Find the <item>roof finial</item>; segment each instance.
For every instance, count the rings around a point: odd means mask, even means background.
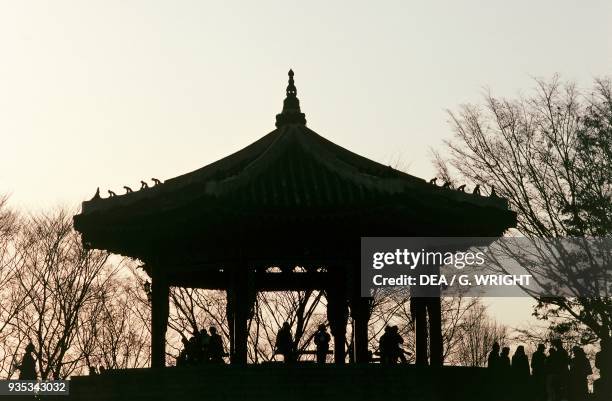
[[[301,113],[298,97],[297,99],[297,90],[294,83],[294,73],[291,68],[288,73],[289,78],[282,112],[276,116],[276,125],[278,128],[290,124],[299,124],[306,125],[305,113]]]
[[[294,84],[294,78],[293,80],[294,73],[292,69],[290,69],[288,73],[289,78],[288,83],[289,83],[286,90],[287,96],[288,97],[296,97],[297,93],[297,90]]]

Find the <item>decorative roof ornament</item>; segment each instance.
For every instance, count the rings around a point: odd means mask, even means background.
[[[94,201],[99,200],[101,199],[100,192],[100,188],[98,187],[94,195],[90,200],[90,201]]]
[[[306,123],[305,114],[301,112],[298,98],[297,97],[297,90],[295,86],[293,77],[295,73],[290,69],[288,73],[289,78],[286,93],[286,97],[283,104],[282,112],[276,116],[276,127],[279,128],[291,124],[298,124],[305,125]]]

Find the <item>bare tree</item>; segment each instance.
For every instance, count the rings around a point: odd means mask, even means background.
[[[108,280],[94,301],[85,306],[83,316],[76,334],[76,340],[77,346],[84,359],[84,363],[88,366],[97,366],[102,365],[109,369],[120,369],[146,367],[150,362],[150,326],[142,318],[149,315],[149,305],[141,300],[142,289],[137,287],[137,282],[130,277],[115,277]]]
[[[17,336],[21,341],[26,338],[34,343],[39,375],[43,378],[65,378],[80,368],[83,362],[83,355],[76,349],[75,344],[80,324],[87,320],[87,312],[92,313],[91,306],[99,300],[106,284],[114,275],[117,270],[107,265],[108,253],[84,249],[77,234],[73,231],[71,214],[64,210],[59,210],[53,213],[32,216],[24,225],[17,246],[23,262],[17,272],[12,292],[23,295],[27,302],[26,307],[19,311],[11,325],[17,330]]]
[[[8,206],[8,197],[0,195],[0,299],[3,299],[0,303],[0,376],[10,376],[17,359],[15,348],[21,345],[15,334],[15,329],[11,324],[16,316],[25,306],[25,295],[16,293],[12,289],[15,282],[15,276],[19,266],[20,259],[15,247],[15,241],[20,229],[20,222],[18,214]]]
[[[226,297],[225,292],[217,290],[208,290],[189,288],[177,288],[171,288],[170,295],[170,311],[168,324],[170,329],[167,340],[169,357],[174,361],[180,352],[182,345],[180,340],[196,334],[197,331],[211,326],[215,326],[222,338],[229,338],[229,328],[226,315]]]
[[[389,325],[397,325],[399,332],[404,339],[404,349],[411,353],[407,357],[407,362],[413,362],[415,358],[414,352],[415,344],[414,320],[410,308],[410,291],[401,288],[377,293],[374,299],[372,314],[369,324],[370,337],[369,338],[370,348],[376,351],[378,350],[378,341],[385,327]],[[441,299],[442,332],[443,340],[444,360],[453,363],[464,363],[457,355],[458,349],[463,339],[471,334],[465,332],[466,327],[466,321],[475,311],[484,308],[478,298],[459,296],[445,297]]]
[[[274,360],[276,334],[285,321],[292,325],[297,352],[307,350],[312,343],[318,324],[326,324],[325,306],[323,292],[309,290],[303,291],[264,292],[257,294],[255,313],[249,325],[251,351],[249,357],[251,361],[256,362]]]
[[[414,323],[410,310],[410,291],[402,288],[396,289],[386,289],[383,291],[378,291],[374,294],[369,322],[368,337],[369,347],[377,355],[379,351],[379,340],[387,326],[397,325],[399,334],[404,338],[404,348],[409,349],[414,349]],[[410,355],[408,361],[414,361],[414,355]]]
[[[504,344],[508,339],[508,331],[506,327],[497,323],[488,316],[485,306],[477,302],[470,307],[462,317],[458,326],[459,333],[454,344],[452,357],[456,363],[467,366],[486,366],[487,357],[494,343]]]
[[[536,90],[531,96],[514,99],[497,98],[488,92],[483,105],[465,105],[457,112],[449,112],[456,139],[446,142],[450,156],[448,161],[455,170],[459,179],[495,188],[496,194],[508,199],[512,208],[518,212],[518,231],[527,238],[591,237],[603,236],[609,238],[612,227],[612,87],[610,80],[596,80],[592,95],[584,97],[573,83],[564,84],[556,77],[550,81],[536,80]],[[540,318],[550,320],[562,330],[568,323],[580,327],[585,334],[584,342],[612,336],[612,298],[604,293],[587,296],[579,276],[582,272],[572,268],[560,271],[567,266],[554,266],[550,269],[533,268],[533,275],[550,276],[556,268],[554,280],[561,280],[575,295],[571,297],[546,297],[540,294],[532,294],[538,301],[536,312]],[[449,175],[446,162],[437,156],[435,162],[441,175]],[[605,254],[604,263],[598,271],[606,275]]]

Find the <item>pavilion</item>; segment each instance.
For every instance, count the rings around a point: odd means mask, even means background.
[[[368,322],[370,315],[370,301],[359,294],[360,260],[360,238],[380,236],[423,237],[498,237],[516,224],[516,214],[509,210],[507,200],[443,188],[351,152],[322,137],[307,127],[305,114],[301,112],[292,70],[282,110],[276,117],[276,129],[235,153],[197,170],[136,191],[103,199],[96,193],[93,199],[83,202],[81,214],[74,216],[74,224],[87,247],[105,250],[141,260],[152,283],[152,367],[165,366],[165,337],[168,318],[170,286],[225,290],[227,294],[227,315],[230,326],[230,352],[232,364],[244,364],[247,360],[247,325],[257,291],[276,291],[314,289],[326,291],[328,320],[334,340],[335,363],[345,363],[346,328],[349,315],[354,321],[355,362],[368,362]],[[442,340],[439,296],[413,302],[417,331],[417,364],[442,364]],[[281,272],[271,272],[269,267],[279,267]]]

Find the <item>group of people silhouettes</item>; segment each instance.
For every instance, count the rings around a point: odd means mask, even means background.
[[[384,333],[379,340],[379,348],[380,362],[383,364],[395,364],[399,361],[402,363],[407,363],[405,355],[406,351],[403,350],[402,345],[404,341],[402,337],[399,333],[399,330],[397,326],[385,326]]]
[[[103,365],[96,366],[94,365],[89,364],[88,367],[89,371],[89,375],[92,376],[101,375],[105,374],[106,370],[105,366]]]
[[[394,364],[399,362],[408,363],[404,354],[408,353],[401,348],[404,341],[397,326],[387,326],[379,342],[379,352],[381,364]],[[294,340],[291,331],[291,325],[285,321],[276,336],[275,353],[282,355],[285,362],[295,362],[297,358],[297,352]],[[313,336],[313,340],[316,347],[316,359],[317,363],[326,363],[326,358],[329,352],[331,337],[324,324],[320,324]]]
[[[217,333],[217,329],[212,325],[208,331],[204,329],[198,331],[189,339],[183,337],[182,341],[183,347],[176,361],[176,366],[192,366],[207,363],[224,363],[223,358],[225,354],[223,344],[222,337]]]
[[[589,399],[588,378],[593,372],[591,365],[583,349],[577,345],[572,348],[571,356],[564,348],[561,340],[555,338],[552,342],[547,354],[544,344],[539,344],[530,361],[522,345],[518,346],[511,358],[509,347],[500,348],[498,342],[494,343],[487,359],[487,366],[494,380],[501,380],[513,383],[512,390],[502,394],[502,399],[531,401],[583,401]],[[222,338],[214,327],[210,327],[208,332],[204,329],[197,331],[189,340],[183,338],[183,347],[177,359],[176,366],[191,366],[207,363],[224,363],[223,359],[225,355]],[[601,340],[601,350],[595,355],[595,367],[599,370],[600,378],[594,382],[595,399],[603,401],[612,400],[612,339]],[[387,364],[406,363],[405,351],[401,348],[404,341],[397,326],[387,326],[379,340],[380,363]],[[285,362],[295,362],[297,353],[290,324],[286,321],[277,333],[275,353],[283,355]],[[26,347],[21,363],[15,367],[20,371],[19,380],[33,380],[37,378],[34,354],[35,348],[31,341]],[[314,343],[317,363],[325,363],[331,338],[324,324],[320,324],[312,338]],[[98,372],[90,366],[90,374],[98,374]]]
[[[510,359],[510,347],[501,348],[497,342],[493,344],[492,349],[488,356],[488,367],[494,374],[498,378],[510,379],[514,384],[514,391],[508,392],[508,399],[513,399],[547,401],[558,401],[562,400],[575,401],[583,401],[588,399],[588,376],[593,374],[591,365],[583,349],[577,345],[572,348],[572,356],[565,350],[561,340],[556,339],[552,341],[547,355],[544,344],[539,344],[531,359],[530,363],[523,346],[518,346]],[[601,379],[596,393],[604,394],[609,388],[605,383],[609,381],[610,367],[612,356],[604,350],[605,346],[602,341],[602,350],[597,356],[596,365],[600,370]]]
[[[282,355],[285,362],[295,362],[297,358],[297,354],[296,345],[291,331],[291,327],[288,322],[284,322],[277,334],[275,348],[275,354],[279,354]],[[317,350],[315,351],[317,363],[325,363],[327,355],[329,351],[329,344],[331,340],[331,337],[324,324],[320,324],[313,336],[313,340]]]

